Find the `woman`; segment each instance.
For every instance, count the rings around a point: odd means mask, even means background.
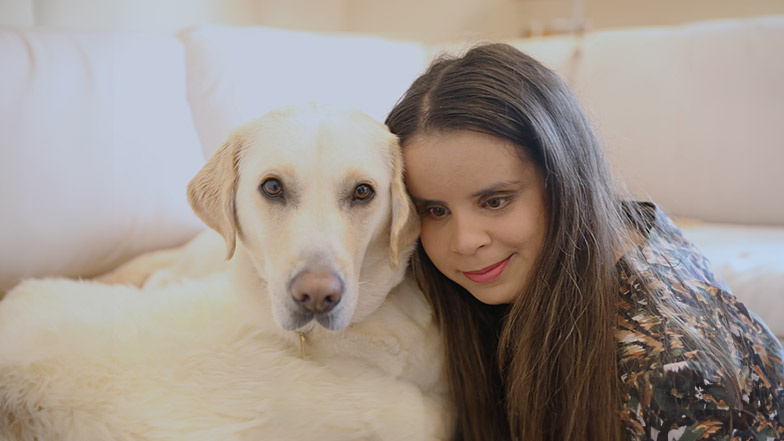
[[[733,297],[726,285],[663,213],[651,204],[626,202],[611,179],[597,137],[569,88],[550,70],[508,45],[494,44],[474,48],[461,58],[437,60],[410,88],[387,117],[387,126],[401,139],[407,167],[407,186],[421,218],[421,244],[412,263],[417,280],[433,307],[443,333],[448,363],[448,375],[459,418],[458,434],[468,440],[784,439],[784,372],[781,345],[760,320]]]

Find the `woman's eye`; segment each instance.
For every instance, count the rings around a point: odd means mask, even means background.
[[[487,208],[493,209],[497,209],[501,208],[507,204],[509,200],[508,198],[500,197],[495,197],[487,200],[484,204]]]
[[[424,212],[431,217],[435,218],[439,218],[443,217],[447,214],[447,210],[443,207],[436,206],[434,207],[430,207]]]
[[[354,201],[358,201],[365,202],[369,201],[374,195],[375,192],[373,188],[370,184],[359,184],[354,190],[352,197]]]
[[[276,198],[280,198],[283,196],[284,192],[282,183],[276,178],[269,178],[264,180],[260,186],[260,190],[266,197],[275,199]]]

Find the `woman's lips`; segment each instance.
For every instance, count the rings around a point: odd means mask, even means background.
[[[486,283],[496,279],[500,276],[506,267],[511,257],[511,256],[502,261],[478,271],[464,272],[462,273],[470,280],[477,283]]]

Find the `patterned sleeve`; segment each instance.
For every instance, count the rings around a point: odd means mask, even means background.
[[[784,371],[781,345],[763,323],[730,293],[723,281],[710,271],[709,262],[670,224],[665,222],[664,228],[648,241],[628,264],[619,264],[621,287],[618,318],[619,368],[624,394],[624,418],[630,440],[738,440],[784,440]],[[710,369],[706,359],[715,359],[717,353],[727,357],[737,369],[729,375],[720,370]],[[741,398],[733,406],[733,389],[726,380],[736,376]],[[709,353],[693,341],[710,342],[713,347]]]
[[[628,421],[627,428],[631,440],[784,440],[784,423],[781,419],[781,389],[775,390],[761,388],[750,394],[744,390],[743,411],[730,411],[728,389],[719,382],[710,381],[700,369],[698,363],[675,362],[661,366],[662,370],[638,377],[637,382],[629,384],[626,407]]]

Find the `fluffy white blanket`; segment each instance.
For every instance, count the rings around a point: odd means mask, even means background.
[[[328,362],[319,355],[319,332],[332,332],[315,329],[308,341],[309,360],[301,360],[298,334],[281,332],[272,324],[250,318],[224,273],[198,280],[142,289],[63,279],[33,280],[22,283],[0,302],[0,440],[339,440],[372,439],[397,440],[438,439],[445,436],[448,418],[443,415],[441,396],[422,393],[422,384],[438,384],[439,378],[424,378],[411,382],[402,359],[428,361],[422,354],[405,354],[407,340],[422,334],[410,328],[429,325],[426,308],[399,291],[393,292],[365,329],[351,325],[351,333],[365,336],[343,354],[333,351]],[[425,344],[432,350],[437,342]]]

